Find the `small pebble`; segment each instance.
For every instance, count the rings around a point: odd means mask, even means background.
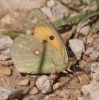
[[[92,37],[88,37],[87,40],[88,47],[89,45],[90,47],[93,43],[94,39]]]
[[[44,100],[58,100],[56,99],[56,95],[52,93],[52,94],[47,95],[44,97]],[[53,98],[53,97],[55,97]],[[54,99],[55,98],[55,99]]]
[[[20,81],[20,85],[25,86],[27,86],[29,83],[29,79],[24,79]]]
[[[0,60],[4,61],[11,58],[10,49],[13,42],[13,41],[9,36],[5,36],[1,38],[0,39]]]
[[[88,54],[92,53],[93,50],[95,50],[91,47],[90,47],[85,51],[85,55],[90,55]]]
[[[61,19],[64,17],[68,17],[69,16],[69,12],[68,8],[60,3],[57,3],[56,5],[52,7],[52,13],[55,17],[56,15],[56,18]]]
[[[49,81],[48,76],[44,75],[39,77],[35,80],[35,83],[38,89],[39,90],[43,93],[48,93],[52,91],[52,88],[53,84],[52,80],[50,80]]]
[[[47,2],[47,6],[50,7],[54,6],[55,4],[55,0],[48,0]]]
[[[97,89],[90,94],[90,100],[99,100],[99,88]]]
[[[91,76],[92,80],[99,81],[99,62],[93,62],[91,65]]]
[[[99,51],[94,51],[89,55],[91,60],[94,61],[98,59],[99,57]]]
[[[79,61],[79,66],[82,70],[83,68],[83,71],[87,74],[89,74],[91,72],[90,65],[90,61],[86,61],[88,60],[89,60],[89,56],[87,60],[86,58],[85,62],[84,60]]]
[[[10,67],[5,67],[1,69],[3,70],[2,71],[3,75],[8,76],[10,76],[12,73],[12,71]]]
[[[87,75],[89,74],[87,74],[83,71],[77,71],[76,73],[79,80],[80,84],[85,85],[87,85],[90,81],[90,77]]]
[[[41,8],[41,9],[50,19],[52,17],[52,13],[50,8],[46,7]]]
[[[38,94],[39,92],[37,88],[35,87],[31,88],[31,90],[29,92],[29,94],[32,94],[30,95],[34,94]]]
[[[8,60],[6,61],[0,61],[0,64],[6,66],[11,66],[13,64],[12,60]]]
[[[99,38],[98,39],[94,39],[96,40],[93,42],[93,45],[99,45]]]
[[[92,34],[92,36],[94,39],[98,38],[98,34]]]
[[[82,60],[80,61],[79,62],[79,67],[82,68],[82,69],[86,67],[87,65],[86,61]]]
[[[69,99],[71,95],[70,96],[70,91],[68,90],[62,89],[64,90],[59,90],[55,92],[56,95],[60,97],[65,99]]]
[[[89,55],[83,55],[83,60],[87,62],[86,63],[90,62],[90,58]]]
[[[62,87],[66,85],[67,82],[68,84],[68,80],[69,80],[67,76],[67,78],[65,77],[60,77],[59,81],[60,85],[60,87]]]
[[[95,69],[96,70],[98,68],[99,64],[99,62],[94,62],[92,63],[91,64],[91,70],[93,73]]]
[[[82,86],[81,90],[84,96],[86,96],[91,93],[98,88],[99,88],[99,83],[94,81],[93,80],[90,84]]]
[[[60,87],[60,83],[55,83],[53,86],[53,90],[56,90]]]
[[[80,33],[85,36],[87,35],[90,29],[90,27],[91,26],[87,25],[85,26],[80,29]]]

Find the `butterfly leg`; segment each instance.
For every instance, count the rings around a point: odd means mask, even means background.
[[[68,72],[64,70],[61,72],[68,74]]]
[[[67,71],[70,72],[74,73],[74,71],[72,71],[72,70],[68,68]]]

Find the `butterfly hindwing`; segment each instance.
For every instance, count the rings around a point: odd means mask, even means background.
[[[60,72],[64,70],[65,70],[66,65],[64,63],[64,58],[62,54],[53,46],[50,43],[42,41],[43,40],[39,38],[34,36],[26,35],[22,35],[18,37],[14,40],[14,44],[12,45],[11,52],[12,50],[11,54],[13,59],[12,59],[15,65],[20,72],[25,73],[30,73],[34,74],[41,73],[51,73],[54,69],[55,71],[55,67],[58,72]]]

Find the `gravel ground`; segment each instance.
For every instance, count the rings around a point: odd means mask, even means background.
[[[86,38],[86,35],[90,29],[89,20],[85,22],[81,25],[76,26],[75,33],[73,33],[73,30],[70,25],[68,26],[64,26],[60,28],[57,28],[58,32],[61,33],[62,38],[69,52],[69,55],[73,55],[72,54],[70,50],[72,50],[75,55],[71,59],[75,58],[76,57],[77,58],[77,62],[70,68],[72,70],[67,73],[54,73],[50,75],[48,74],[39,74],[35,75],[29,74],[24,74],[19,72],[14,65],[10,54],[10,49],[13,42],[13,40],[8,36],[4,36],[1,34],[5,31],[13,30],[16,31],[21,31],[23,27],[23,25],[28,15],[33,8],[37,8],[42,10],[50,19],[52,21],[54,21],[58,19],[67,18],[76,14],[77,14],[76,7],[75,10],[71,9],[70,9],[62,4],[56,0],[26,0],[22,1],[18,0],[10,0],[8,3],[7,0],[0,0],[0,5],[1,3],[0,10],[0,38],[0,90],[0,100],[98,100],[99,98],[99,94],[98,96],[99,90],[99,67],[99,35],[95,31],[93,35],[92,35]],[[63,0],[65,4],[66,4],[74,6],[79,4],[79,0],[74,1],[70,0]],[[79,7],[78,12],[83,11],[84,6],[80,6],[82,7]]]

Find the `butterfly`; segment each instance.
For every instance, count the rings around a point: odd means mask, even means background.
[[[22,73],[27,73],[36,74],[40,73],[44,74],[48,73],[52,73],[52,71],[56,69],[57,73],[62,72],[70,67],[70,65],[68,65],[69,58],[68,57],[67,51],[64,43],[60,35],[55,28],[49,19],[41,10],[37,9],[33,9],[29,15],[28,16],[24,25],[23,30],[20,36],[16,37],[12,45],[11,50],[11,56],[14,64],[18,71]]]

